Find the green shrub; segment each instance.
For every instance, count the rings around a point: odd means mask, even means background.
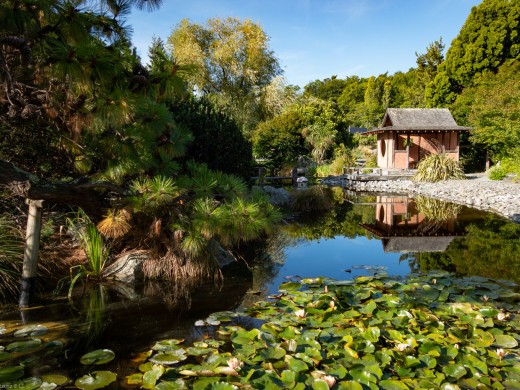
[[[489,171],[488,175],[489,179],[494,180],[503,180],[507,175],[507,171],[501,167],[499,166],[493,166]]]
[[[333,174],[332,165],[330,164],[326,164],[328,165],[321,165],[317,167],[316,168],[316,176],[319,177],[326,177]]]
[[[454,160],[444,153],[437,154],[431,154],[422,159],[417,166],[417,171],[412,180],[430,182],[435,182],[443,180],[456,179],[464,179],[465,177],[461,163]]]

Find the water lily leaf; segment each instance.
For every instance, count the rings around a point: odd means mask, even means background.
[[[495,335],[495,340],[493,344],[495,346],[503,348],[515,348],[518,346],[518,342],[514,337],[507,335],[501,334],[497,334],[499,335]]]
[[[149,359],[152,363],[159,364],[171,365],[187,359],[187,357],[184,350],[180,349],[174,351],[164,352],[160,352],[156,354]]]
[[[24,367],[20,366],[9,366],[11,367],[0,368],[0,383],[9,382],[14,381],[23,377],[24,375]]]
[[[216,383],[212,383],[208,388],[208,389],[213,390],[234,390],[238,389],[238,387],[225,382],[214,382]]]
[[[8,388],[11,388],[23,390],[32,390],[40,388],[43,382],[40,378],[32,377],[28,378],[27,378],[9,384]]]
[[[498,309],[492,308],[482,308],[478,311],[484,316],[493,317],[497,316],[500,312]]]
[[[363,386],[359,383],[355,381],[342,381],[342,382],[337,383],[338,389],[347,390],[363,390]]]
[[[285,370],[281,373],[281,377],[280,375],[282,381],[287,384],[293,384],[296,380],[296,372],[291,370]]]
[[[160,365],[154,365],[152,369],[144,373],[143,378],[143,382],[142,387],[146,389],[153,389],[155,386],[157,381],[164,373],[164,367]]]
[[[212,352],[217,351],[213,348],[202,348],[194,347],[190,347],[187,349],[187,353],[192,356],[201,356],[206,355]]]
[[[78,388],[84,390],[93,390],[103,388],[107,386],[116,380],[116,374],[109,371],[95,371],[90,374],[82,377],[76,380],[74,384]]]
[[[53,383],[57,385],[63,385],[68,382],[69,378],[66,376],[58,374],[48,374],[50,375],[46,375],[42,376],[42,380],[45,382],[49,383]]]
[[[355,380],[363,384],[370,385],[370,383],[376,383],[377,379],[374,375],[363,368],[357,368],[349,371],[349,373],[352,377]]]
[[[308,370],[309,366],[303,361],[299,359],[293,357],[289,355],[286,355],[285,360],[287,364],[287,368],[294,372],[303,372]]]
[[[296,336],[296,332],[294,327],[287,327],[281,332],[280,332],[278,336],[281,338],[286,339],[294,339]]]
[[[9,360],[11,358],[12,354],[4,351],[0,351],[0,363]]]
[[[7,345],[6,350],[12,352],[22,353],[35,351],[37,349],[41,346],[42,342],[40,339],[33,339],[29,340],[16,342],[11,343]]]
[[[261,351],[260,356],[261,356],[263,360],[277,360],[282,358],[286,355],[286,351],[282,348],[276,347],[269,347]]]
[[[449,364],[449,365],[443,368],[443,372],[449,377],[456,378],[454,379],[459,379],[466,375],[467,374],[467,370],[462,365],[458,364]]]
[[[108,349],[101,349],[92,351],[82,356],[80,360],[80,364],[89,365],[93,364],[95,365],[99,365],[107,363],[111,361],[115,358],[115,353]]]
[[[491,333],[478,328],[474,330],[472,340],[474,344],[474,347],[488,347],[492,345],[494,343],[495,339],[493,335]]]
[[[410,388],[400,381],[394,380],[383,380],[378,383],[381,389],[390,390],[407,390]]]
[[[125,377],[125,380],[128,385],[139,385],[142,383],[143,379],[143,374],[139,373],[137,373]]]
[[[158,384],[155,386],[154,390],[170,390],[187,389],[186,383],[181,379],[177,379],[176,381],[162,381]]]
[[[365,339],[372,342],[376,342],[379,340],[380,334],[380,329],[376,327],[369,327],[361,334]]]
[[[405,366],[409,368],[412,367],[414,367],[421,364],[420,360],[412,356],[409,355],[405,357]]]
[[[152,350],[159,351],[167,351],[179,349],[179,344],[181,344],[185,341],[182,339],[166,339],[168,340],[163,340],[155,343],[153,347],[152,345]]]
[[[282,283],[279,287],[279,291],[296,291],[302,288],[302,284],[301,283],[293,282],[285,282],[287,283]]]
[[[15,337],[40,336],[48,332],[48,328],[42,325],[30,325],[16,331],[14,334]]]
[[[504,385],[506,389],[515,390],[520,390],[520,381],[514,380],[505,380],[505,381],[501,383]]]
[[[324,380],[318,379],[312,383],[312,389],[315,390],[329,390],[329,385]]]

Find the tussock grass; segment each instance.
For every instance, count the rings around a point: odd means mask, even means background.
[[[417,171],[412,180],[426,182],[435,182],[443,180],[456,179],[465,179],[464,172],[460,163],[452,159],[445,153],[441,153],[437,154],[431,154],[422,159],[417,166]]]

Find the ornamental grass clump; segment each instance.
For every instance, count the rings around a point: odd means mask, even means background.
[[[465,179],[464,171],[461,164],[448,156],[446,153],[439,153],[437,154],[431,154],[423,158],[419,163],[417,167],[417,173],[414,175],[413,180],[427,182],[435,182],[443,180],[456,179]]]

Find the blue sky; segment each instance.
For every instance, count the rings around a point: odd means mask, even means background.
[[[166,39],[181,20],[187,18],[196,23],[204,24],[208,19],[218,17],[225,18],[229,16],[252,20],[260,25],[270,38],[270,45],[281,65],[288,83],[302,87],[311,81],[336,75],[341,78],[354,75],[367,77],[387,72],[391,74],[416,66],[416,52],[424,53],[428,45],[442,37],[447,49],[459,31],[473,7],[479,4],[482,0],[165,0],[159,11],[151,12],[133,10],[128,22],[134,31],[132,40],[142,58],[146,61],[149,46],[154,35]]]

